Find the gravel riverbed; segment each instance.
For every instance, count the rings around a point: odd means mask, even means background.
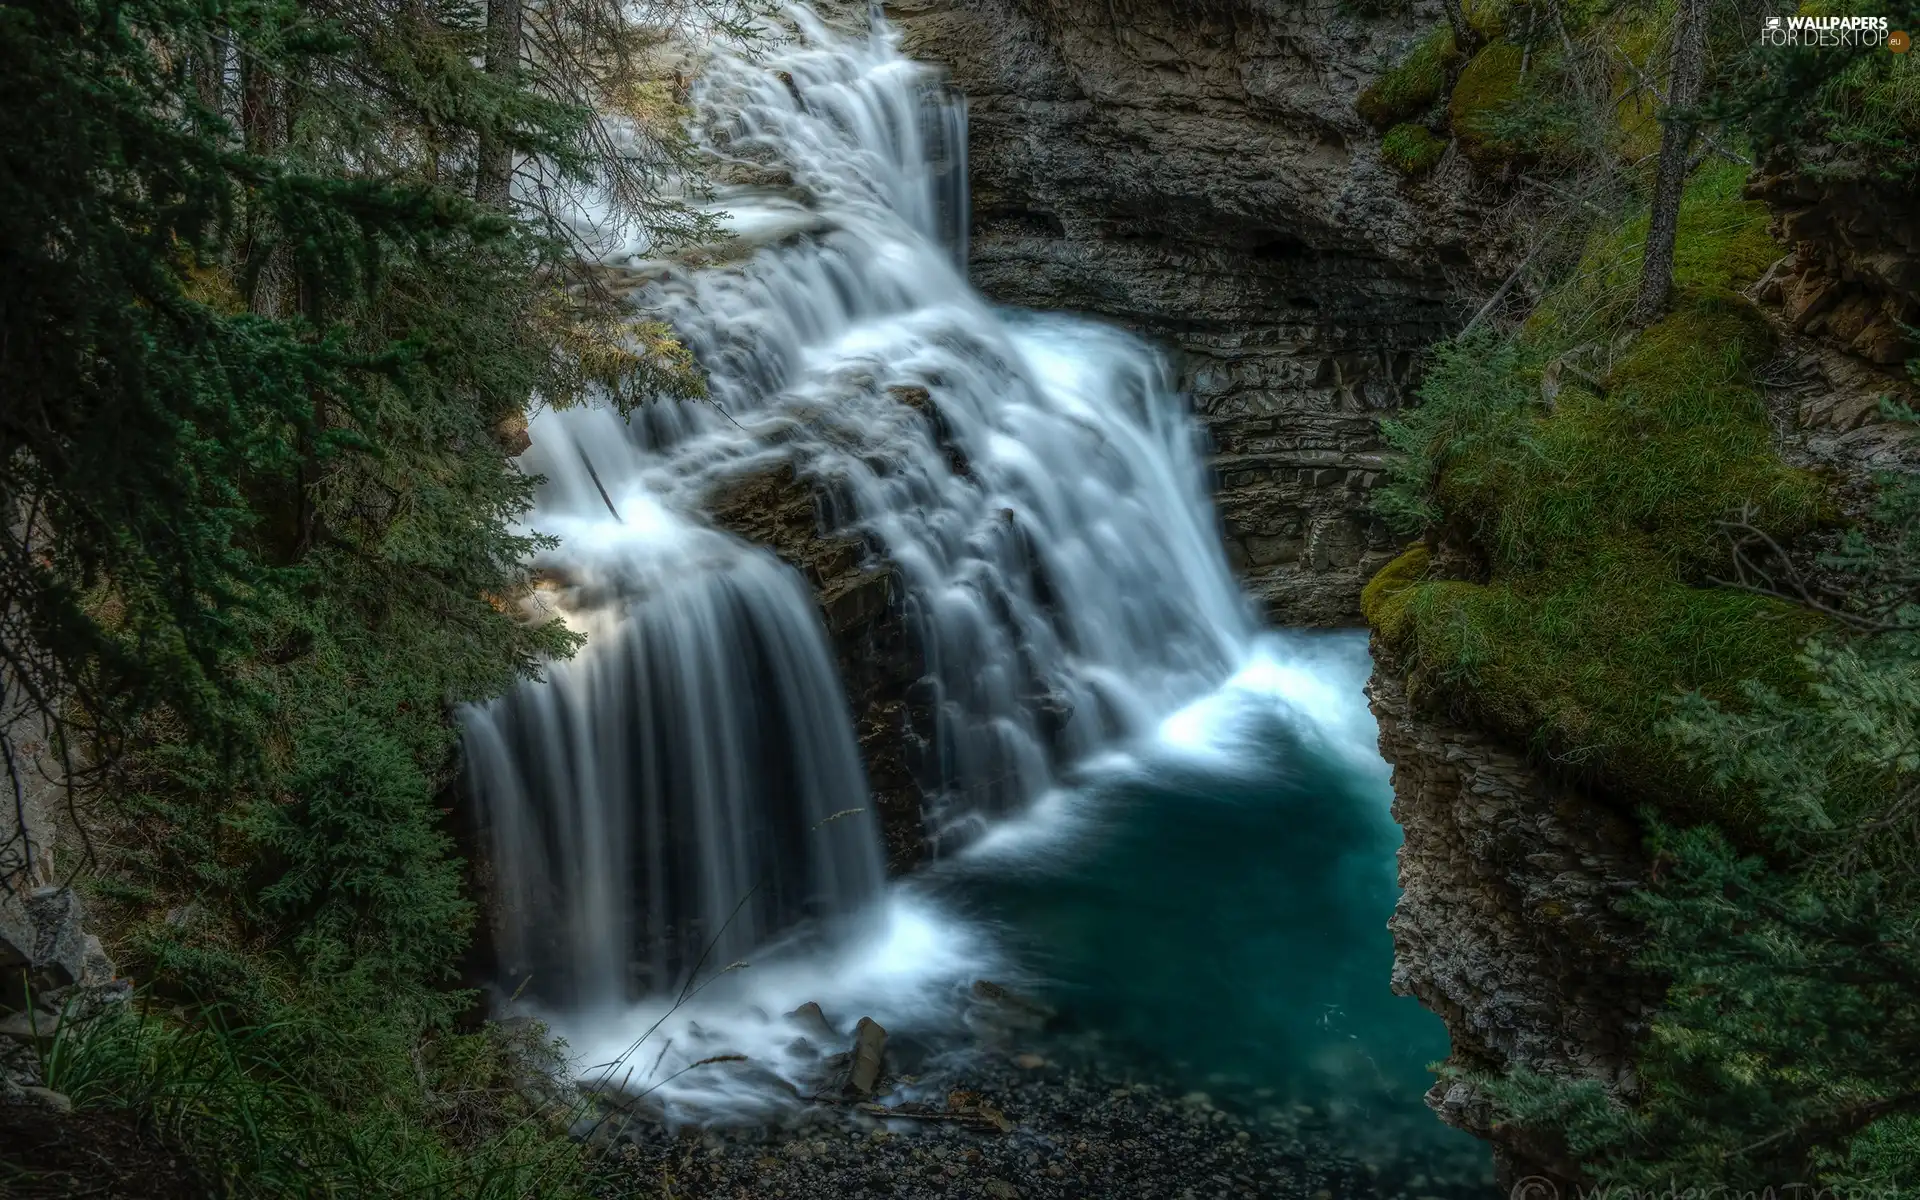
[[[1379,1124],[1365,1132],[1309,1105],[1266,1105],[1249,1111],[1202,1093],[1180,1093],[1151,1082],[1103,1077],[1096,1068],[1070,1067],[1031,1053],[974,1057],[952,1077],[947,1099],[912,1118],[883,1118],[854,1106],[820,1105],[799,1120],[776,1128],[670,1132],[655,1121],[639,1121],[602,1135],[601,1194],[607,1197],[688,1200],[984,1198],[988,1200],[1179,1200],[1221,1197],[1299,1200],[1480,1200],[1494,1193],[1484,1153],[1461,1143],[1423,1142],[1427,1130],[1413,1131],[1408,1146]]]

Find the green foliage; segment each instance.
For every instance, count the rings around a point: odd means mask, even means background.
[[[507,460],[493,432],[539,396],[637,403],[660,389],[697,394],[683,351],[657,328],[623,324],[570,278],[572,253],[538,221],[515,221],[472,201],[474,145],[488,137],[578,182],[593,176],[586,110],[477,67],[484,13],[465,3],[389,4],[32,0],[0,8],[0,352],[9,392],[0,410],[0,676],[61,720],[61,745],[89,765],[97,893],[125,964],[188,1014],[182,1023],[105,1023],[70,1050],[75,1099],[171,1111],[185,1141],[243,1194],[387,1194],[462,1158],[433,1117],[419,1067],[472,997],[448,989],[475,918],[436,796],[452,772],[451,705],[495,696],[577,643],[561,625],[523,619],[527,556],[543,541],[519,530],[534,484]],[[552,1134],[531,1126],[468,1161],[489,1171]]]
[[[1480,138],[1494,151],[1496,160],[1523,159],[1559,174],[1575,175],[1592,164],[1603,162],[1622,138],[1613,113],[1597,111],[1594,99],[1576,78],[1565,49],[1537,38],[1529,51],[1523,47],[1526,70],[1516,76],[1510,98],[1476,112],[1470,118]],[[1622,114],[1632,106],[1620,105]]]
[[[1370,591],[1367,616],[1410,667],[1417,692],[1443,694],[1498,729],[1603,779],[1678,803],[1697,802],[1700,777],[1674,771],[1675,749],[1658,731],[1676,694],[1693,689],[1728,699],[1747,678],[1792,690],[1802,678],[1795,647],[1818,621],[1775,600],[1701,585],[1727,563],[1716,523],[1739,514],[1785,538],[1822,520],[1827,502],[1819,480],[1781,465],[1771,449],[1771,427],[1753,375],[1773,349],[1765,323],[1727,291],[1765,227],[1762,213],[1741,211],[1729,227],[1723,182],[1707,178],[1689,194],[1681,221],[1688,262],[1682,303],[1607,368],[1597,358],[1631,296],[1634,272],[1616,274],[1614,237],[1598,238],[1592,255],[1515,340],[1484,334],[1438,350],[1421,392],[1422,404],[1384,428],[1400,458],[1377,502],[1384,517],[1406,530],[1431,528],[1436,543],[1481,566],[1479,577],[1422,578],[1430,568],[1404,557]]]
[[[1383,138],[1381,149],[1382,160],[1405,175],[1412,177],[1424,174],[1435,166],[1445,151],[1447,143],[1424,127],[1416,124],[1401,124],[1393,127]]]
[[[1521,68],[1525,54],[1521,46],[1497,41],[1484,48],[1463,68],[1448,101],[1449,122],[1464,154],[1481,169],[1490,169],[1511,160],[1516,148],[1498,135],[1495,118],[1521,95]]]
[[[1800,1180],[1840,1187],[1891,1189],[1920,1175],[1920,891],[1913,866],[1920,861],[1920,740],[1920,474],[1883,475],[1877,513],[1824,562],[1853,583],[1837,629],[1806,645],[1800,661],[1812,685],[1788,692],[1751,679],[1732,708],[1697,693],[1686,696],[1670,718],[1670,729],[1714,782],[1752,797],[1763,856],[1740,852],[1718,829],[1654,827],[1662,884],[1633,897],[1628,907],[1650,930],[1646,965],[1673,982],[1641,1057],[1642,1101],[1631,1110],[1533,1077],[1501,1087],[1515,1119],[1565,1130],[1576,1153],[1609,1180],[1639,1184],[1676,1180],[1742,1184]]]
[[[1805,53],[1803,48],[1750,44],[1725,85],[1704,106],[1712,116],[1742,125],[1754,138],[1763,157],[1779,154],[1777,164],[1816,178],[1865,179],[1910,185],[1920,178],[1920,58],[1913,53]],[[1893,30],[1920,31],[1920,4],[1910,0],[1867,0],[1860,2],[1809,4],[1800,10],[1811,15],[1885,15]]]
[[[1356,108],[1360,115],[1378,128],[1384,129],[1420,115],[1440,99],[1446,90],[1449,71],[1460,58],[1450,29],[1442,24],[1417,41],[1402,60],[1362,91],[1356,102]]]
[[[307,1067],[283,1058],[285,1043],[276,1030],[185,1024],[129,1004],[112,1006],[95,1019],[65,1025],[42,1057],[46,1082],[80,1105],[131,1109],[172,1144],[188,1151],[202,1178],[225,1196],[273,1198],[300,1196],[402,1196],[514,1200],[531,1195],[570,1196],[581,1151],[553,1134],[564,1114],[534,1112],[514,1092],[512,1056],[519,1051],[493,1026],[478,1034],[443,1037],[422,1047],[418,1061],[425,1086],[393,1091],[386,1102],[350,1116],[306,1085]],[[352,1052],[351,1039],[322,1040],[311,1052],[323,1055]],[[478,1107],[486,1121],[476,1125],[468,1115]]]
[[[1769,212],[1763,203],[1744,198],[1745,171],[1734,163],[1713,163],[1698,169],[1687,189],[1679,216],[1673,281],[1676,297],[1736,308],[1744,304],[1738,294],[1779,257],[1781,250],[1768,231]],[[1643,213],[1613,229],[1596,232],[1589,241],[1573,282],[1546,295],[1528,321],[1528,335],[1564,349],[1590,342],[1607,342],[1620,334],[1641,272],[1648,219]]]

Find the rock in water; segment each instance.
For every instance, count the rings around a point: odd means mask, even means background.
[[[850,1091],[863,1097],[872,1095],[880,1076],[887,1034],[885,1029],[870,1018],[863,1017],[856,1026],[851,1067],[847,1086]]]
[[[835,1031],[817,1002],[809,1001],[787,1014],[787,1018],[797,1024],[807,1037],[823,1042],[834,1038]]]
[[[1043,1030],[1058,1015],[1053,1008],[1043,1003],[1017,994],[1003,986],[987,980],[976,980],[971,989],[972,1000],[989,1007],[993,1024],[1012,1030]]]

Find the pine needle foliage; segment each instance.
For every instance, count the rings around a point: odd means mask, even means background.
[[[636,187],[643,167],[597,159],[596,113],[527,72],[489,73],[481,67],[485,8],[462,0],[345,5],[323,0],[21,0],[0,5],[0,670],[8,694],[54,722],[73,788],[76,830],[95,842],[89,882],[117,935],[116,956],[180,1014],[131,1060],[158,1075],[113,1103],[166,1093],[168,1064],[238,1062],[223,1088],[271,1107],[288,1139],[259,1155],[309,1167],[313,1195],[381,1194],[458,1155],[422,1100],[421,1054],[461,1044],[451,1026],[472,998],[450,987],[476,918],[438,795],[452,773],[452,705],[496,696],[578,643],[561,625],[522,616],[528,556],[545,542],[522,528],[534,481],[515,468],[495,431],[537,402],[698,395],[690,362],[664,329],[622,317],[576,268],[574,246],[536,209],[507,212],[475,202],[475,146],[489,138],[547,178],[588,188],[616,173]],[[272,1194],[285,1174],[253,1179],[221,1174],[235,1194]],[[634,218],[670,232],[682,218],[663,208]],[[326,1151],[294,1134],[310,1126],[338,1133]],[[433,1195],[483,1194],[439,1176]],[[220,1137],[185,1139],[212,1154]]]

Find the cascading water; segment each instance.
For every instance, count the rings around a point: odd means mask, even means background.
[[[882,879],[874,829],[857,809],[865,784],[834,672],[801,580],[774,559],[713,534],[662,521],[652,537],[599,528],[615,520],[606,512],[588,517],[569,545],[572,603],[590,638],[578,660],[553,666],[548,680],[467,716],[466,738],[474,790],[493,822],[498,906],[506,915],[501,964],[542,997],[577,1009],[605,1007],[671,987],[704,956],[727,964],[804,917],[845,918],[875,898]],[[562,434],[542,451],[556,480],[579,474],[578,447]],[[637,518],[646,499],[630,497]]]
[[[845,39],[801,13],[797,40],[765,62],[715,57],[694,92],[706,146],[732,176],[757,179],[717,198],[734,237],[711,266],[643,263],[642,305],[667,314],[708,373],[712,403],[642,409],[630,424],[594,408],[540,414],[527,466],[545,475],[532,525],[559,540],[541,559],[561,611],[590,638],[580,657],[465,719],[472,786],[492,825],[504,958],[601,1069],[631,1070],[638,1037],[664,1040],[652,1072],[669,1079],[702,1054],[748,1052],[751,1069],[699,1073],[658,1093],[687,1112],[763,1107],[807,1073],[809,1052],[773,1014],[808,999],[872,1014],[896,1030],[951,1017],[953,990],[992,961],[984,938],[943,917],[910,889],[883,894],[875,832],[843,698],[810,596],[794,572],[704,521],[703,507],[729,480],[789,462],[896,572],[926,660],[935,717],[930,833],[957,845],[1054,788],[1063,767],[1157,727],[1247,662],[1257,629],[1227,567],[1206,491],[1198,438],[1164,361],[1136,338],[1092,322],[996,310],[965,282],[965,108],[933,72],[902,57],[887,30]],[[705,992],[697,1022],[672,999],[699,962],[754,964]]]
[[[1092,323],[997,311],[969,288],[952,255],[965,220],[963,107],[929,70],[900,57],[888,36],[848,42],[808,22],[803,45],[768,65],[718,61],[697,93],[715,156],[787,183],[786,193],[744,190],[722,198],[737,228],[763,240],[787,234],[734,268],[670,272],[649,289],[647,303],[668,313],[705,367],[719,412],[691,408],[653,413],[640,437],[699,484],[756,455],[790,455],[809,478],[843,500],[850,522],[878,546],[903,578],[935,692],[935,834],[965,832],[1046,790],[1055,765],[1141,728],[1224,676],[1243,654],[1253,627],[1227,567],[1204,490],[1194,431],[1161,358],[1130,336]],[[901,400],[925,395],[933,420]]]

